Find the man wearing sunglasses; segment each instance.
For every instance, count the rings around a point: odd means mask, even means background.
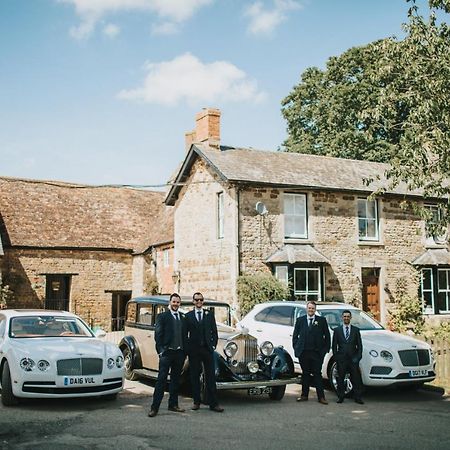
[[[213,313],[203,308],[203,303],[204,299],[202,293],[196,292],[193,296],[193,302],[194,306],[193,310],[186,314],[188,337],[187,343],[193,400],[192,410],[199,410],[201,398],[200,391],[200,377],[203,364],[206,389],[206,399],[211,411],[218,412],[225,411],[218,405],[214,364],[214,351],[217,345],[218,337],[216,321]]]

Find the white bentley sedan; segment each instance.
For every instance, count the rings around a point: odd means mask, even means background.
[[[81,318],[68,312],[43,310],[16,310],[9,309],[0,311],[0,363],[1,397],[3,405],[8,406],[16,404],[19,398],[60,398],[98,396],[114,399],[122,389],[124,378],[124,363],[121,351],[116,345],[98,339],[103,332],[94,333]]]
[[[341,317],[343,310],[348,309],[352,314],[352,324],[360,328],[363,346],[363,354],[360,366],[363,384],[367,386],[378,386],[399,385],[415,387],[421,386],[425,382],[429,382],[435,379],[435,363],[431,347],[426,343],[411,337],[385,330],[381,325],[367,314],[359,309],[348,304],[340,303],[317,302],[317,313],[326,318],[331,331],[342,324]],[[292,334],[297,317],[306,314],[306,302],[298,301],[280,301],[257,304],[237,325],[247,328],[251,334],[257,337],[259,344],[269,339],[275,345],[281,345],[288,351],[294,360],[296,371],[301,370],[292,348]],[[322,369],[322,376],[331,381],[335,390],[337,385],[336,379],[337,371],[331,350],[324,358]],[[346,383],[346,393],[353,389],[347,376]]]

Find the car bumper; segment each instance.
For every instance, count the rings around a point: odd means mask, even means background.
[[[384,386],[404,384],[416,384],[425,382],[429,382],[433,381],[436,377],[435,371],[429,370],[427,375],[414,377],[410,377],[409,372],[405,372],[399,373],[394,376],[390,375],[368,375],[366,379],[364,379],[364,384],[368,386]]]
[[[300,383],[300,377],[293,377],[295,378],[283,379],[268,380],[246,381],[241,381],[219,382],[216,383],[218,391],[219,390],[245,389],[249,388],[260,387],[262,388],[267,387],[281,386],[289,384],[296,384]]]

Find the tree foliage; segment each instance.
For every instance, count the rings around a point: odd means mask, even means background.
[[[302,74],[300,82],[282,102],[282,111],[288,126],[288,138],[284,144],[287,151],[360,159],[390,163],[392,168],[387,174],[392,186],[404,181],[410,189],[422,189],[426,198],[450,198],[450,91],[450,29],[445,20],[450,12],[450,0],[429,0],[428,18],[421,15],[415,1],[411,0],[408,15],[408,21],[404,26],[406,37],[401,40],[389,38],[360,47],[351,48],[340,56],[329,58],[325,70],[310,67]],[[443,224],[450,221],[450,205],[446,204],[443,213]]]

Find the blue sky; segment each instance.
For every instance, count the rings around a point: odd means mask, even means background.
[[[184,133],[194,128],[194,115],[204,107],[218,107],[222,112],[222,144],[276,150],[286,137],[286,125],[280,113],[280,102],[298,81],[301,73],[309,66],[323,67],[330,56],[339,54],[351,47],[392,35],[401,36],[401,23],[406,21],[408,4],[403,0],[122,0],[0,0],[0,176],[60,180],[91,184],[159,185],[165,183],[184,156]]]

